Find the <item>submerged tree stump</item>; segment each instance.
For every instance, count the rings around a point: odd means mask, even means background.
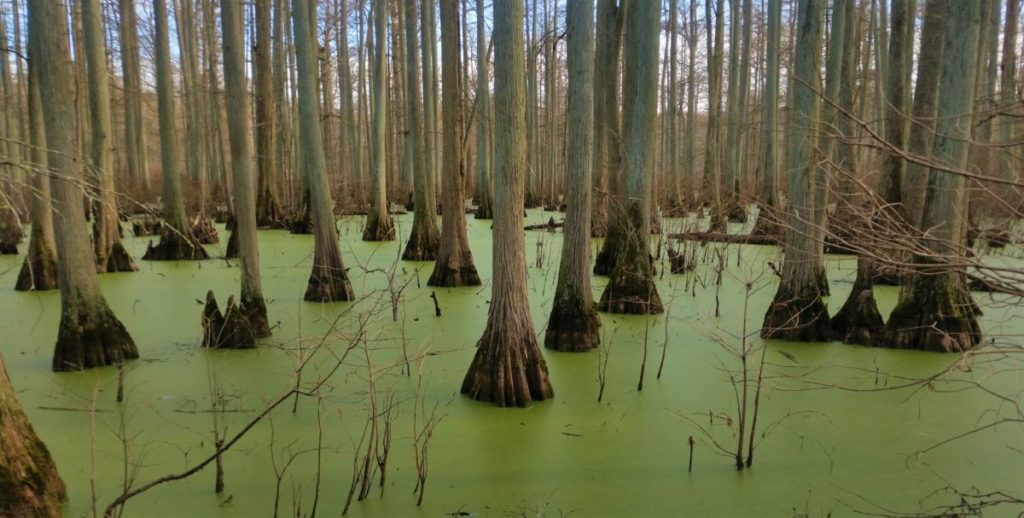
[[[165,225],[161,232],[160,242],[155,246],[150,240],[143,260],[204,260],[210,257],[201,244],[192,235],[185,235],[169,225]]]
[[[235,302],[234,297],[230,295],[224,314],[220,311],[215,297],[212,291],[208,291],[202,317],[203,336],[202,347],[218,349],[246,349],[255,347],[257,338],[246,314]]]
[[[19,403],[6,371],[2,356],[0,356],[0,516],[21,517],[61,517],[61,503],[67,499],[65,486],[45,445],[38,437]]]
[[[219,236],[213,222],[209,217],[200,215],[195,218],[192,223],[190,229],[193,236],[200,244],[215,244],[219,242]]]

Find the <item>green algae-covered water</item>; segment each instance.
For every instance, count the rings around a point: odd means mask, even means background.
[[[134,486],[190,467],[213,452],[214,417],[230,437],[295,382],[295,365],[308,359],[300,384],[306,391],[322,380],[317,395],[279,406],[224,455],[226,490],[215,495],[213,465],[192,477],[157,487],[129,501],[125,516],[260,516],[283,515],[340,515],[353,477],[354,453],[367,425],[371,364],[374,395],[381,408],[390,396],[397,403],[383,496],[375,485],[368,499],[351,504],[352,516],[769,516],[919,513],[960,500],[944,487],[1024,494],[1024,433],[1019,425],[999,425],[934,448],[938,443],[1009,414],[1007,403],[966,385],[939,381],[924,387],[892,389],[956,364],[955,356],[829,344],[761,343],[755,336],[776,281],[765,263],[780,260],[774,247],[720,246],[726,269],[716,287],[717,244],[695,249],[703,262],[692,275],[660,275],[658,286],[669,313],[651,318],[602,315],[603,353],[568,354],[544,351],[556,397],[526,409],[501,409],[460,397],[458,389],[486,320],[492,254],[489,221],[468,220],[470,241],[484,287],[437,290],[424,286],[433,264],[396,261],[405,242],[365,243],[360,240],[361,219],[342,220],[342,250],[360,303],[315,304],[301,301],[311,261],[312,237],[260,231],[263,284],[275,335],[253,351],[208,351],[200,348],[200,299],[212,288],[222,302],[238,289],[238,265],[221,260],[173,263],[139,262],[139,273],[101,275],[104,294],[137,342],[142,358],[125,369],[126,403],[115,403],[117,371],[112,367],[83,373],[51,373],[50,362],[59,314],[59,294],[12,291],[21,257],[0,257],[0,347],[24,408],[52,453],[70,492],[65,516],[88,516],[121,493],[126,476]],[[766,378],[753,468],[739,473],[714,444],[734,449],[736,402],[733,382],[742,366],[733,353],[745,326],[755,349],[751,370],[766,350]],[[526,236],[531,310],[540,338],[550,310],[562,235],[532,231]],[[1018,400],[1024,377],[1012,359],[961,367],[953,377],[978,382]],[[413,407],[434,411],[441,419],[429,442],[429,472],[423,505],[416,507]],[[988,295],[975,294],[985,310],[986,331],[1004,338],[1021,334],[1020,314]],[[831,311],[838,310],[849,291],[854,271],[852,258],[830,257]],[[883,315],[895,304],[896,288],[875,289]],[[600,360],[607,357],[604,398],[598,402]],[[147,237],[125,241],[136,258],[141,257]],[[646,378],[641,392],[636,388],[647,342]],[[334,367],[364,327],[365,340]],[[1002,506],[985,515],[1016,515],[1022,509]],[[551,213],[529,211],[528,223],[545,222]],[[400,233],[408,232],[412,215],[397,216]],[[690,436],[695,440],[692,473],[687,470]],[[390,304],[392,292],[401,294],[395,321]],[[443,315],[435,318],[431,292],[435,292]],[[606,279],[595,278],[594,295],[598,297]],[[211,413],[214,392],[224,412]]]

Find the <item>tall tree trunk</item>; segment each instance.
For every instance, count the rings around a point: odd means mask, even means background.
[[[830,338],[830,326],[827,308],[822,299],[822,292],[817,273],[821,253],[816,237],[812,215],[816,209],[815,181],[819,169],[818,130],[817,123],[820,111],[818,64],[822,39],[822,16],[826,0],[800,0],[798,17],[793,88],[793,112],[791,122],[790,161],[786,210],[787,220],[782,277],[773,301],[767,310],[761,332],[761,337],[798,341],[821,341]]]
[[[494,4],[495,76],[495,173],[493,281],[487,324],[477,347],[477,351],[464,379],[461,392],[476,400],[490,401],[500,406],[526,406],[533,402],[552,398],[554,393],[549,381],[546,364],[537,343],[528,303],[525,255],[525,239],[522,231],[525,166],[525,130],[523,32],[523,0],[506,0]],[[446,34],[446,10],[454,11],[454,0],[442,0],[442,33]],[[444,47],[446,57],[451,41]],[[450,77],[447,65],[444,74]]]
[[[137,14],[135,0],[120,0],[118,3],[120,19],[119,39],[122,71],[125,120],[125,155],[128,174],[141,190],[141,195],[146,196],[150,193],[151,185],[147,156],[142,103],[142,85],[140,63]]]
[[[779,84],[780,69],[779,58],[781,39],[781,8],[782,0],[768,0],[766,64],[762,102],[762,147],[760,200],[758,217],[752,233],[756,235],[777,235],[781,230],[778,209],[778,181],[780,160],[778,130]]]
[[[29,142],[31,146],[31,161],[39,170],[32,175],[35,192],[32,198],[32,226],[29,247],[15,286],[17,291],[38,290],[49,290],[58,288],[56,248],[51,201],[51,183],[48,175],[42,173],[47,164],[46,139],[40,93],[40,73],[38,61],[30,61],[29,68],[28,102],[29,120]]]
[[[961,171],[966,167],[979,51],[980,3],[950,1],[948,5],[945,23],[945,40],[938,98],[937,126],[930,158],[943,167],[930,169],[922,225],[930,231],[924,243],[930,254],[915,258],[917,273],[914,277],[909,293],[894,309],[885,327],[885,346],[951,352],[967,351],[980,344],[982,336],[977,317],[980,312],[967,291],[963,273],[961,235],[967,217],[963,200],[966,177],[947,170]]]
[[[614,209],[621,211],[617,218],[622,227],[622,240],[610,279],[601,297],[598,309],[612,313],[643,314],[655,314],[664,311],[654,280],[654,267],[650,252],[650,184],[654,171],[655,145],[657,112],[658,32],[650,28],[657,26],[660,14],[659,4],[655,2],[639,2],[631,5],[626,22],[624,61],[625,66],[623,86],[625,128],[624,135],[624,188],[622,200]]]
[[[0,445],[0,514],[4,516],[58,517],[62,515],[61,503],[67,499],[66,489],[50,453],[35,431],[17,398],[17,394],[10,381],[2,356],[0,356],[0,434],[4,439]]]
[[[258,338],[271,335],[261,284],[259,251],[257,241],[256,194],[252,181],[253,171],[253,150],[250,123],[250,101],[245,69],[246,65],[242,15],[244,7],[241,0],[221,0],[224,70],[231,155],[234,202],[235,233],[238,238],[241,285],[240,290],[240,309],[247,318],[253,334]]]
[[[319,100],[316,92],[317,70],[313,36],[310,25],[310,6],[308,0],[292,0],[292,11],[296,61],[298,68],[299,143],[303,146],[299,154],[310,187],[311,212],[314,230],[314,251],[313,264],[304,299],[310,301],[324,302],[354,300],[354,295],[343,264],[338,243],[338,235],[331,203],[330,187],[326,176],[321,134],[321,124],[318,106]]]
[[[154,15],[156,23],[156,36],[155,45],[157,90],[163,184],[163,225],[158,246],[150,243],[143,260],[165,260],[204,259],[208,258],[207,252],[195,238],[187,222],[181,188],[181,159],[176,141],[177,135],[175,120],[176,114],[174,98],[173,72],[171,67],[166,0],[154,0]],[[50,138],[48,128],[46,138]]]
[[[709,82],[707,132],[704,157],[704,175],[702,189],[706,204],[710,204],[710,212],[709,231],[721,231],[725,229],[726,222],[724,218],[721,196],[722,170],[721,128],[721,105],[724,15],[723,0],[717,0],[715,10],[712,11],[711,4],[712,0],[705,0],[709,47],[714,42],[708,62],[709,66]],[[714,16],[714,38],[710,36],[712,30],[711,21]]]
[[[91,117],[92,141],[91,165],[99,179],[99,204],[97,213],[94,217],[94,230],[93,241],[97,271],[101,273],[134,271],[138,268],[120,241],[114,174],[114,145],[106,53],[101,6],[99,0],[82,0],[82,9],[89,88],[88,92]]]
[[[569,133],[566,219],[561,260],[555,295],[545,337],[545,346],[559,351],[586,351],[598,346],[600,338],[598,332],[600,321],[593,303],[590,276],[590,213],[592,155],[594,135],[594,35],[590,27],[594,12],[593,0],[570,0],[567,8]]]
[[[605,237],[608,228],[610,191],[613,183],[611,177],[619,161],[618,94],[619,60],[624,8],[616,5],[616,0],[598,0],[594,64],[595,77],[607,78],[594,86],[594,115],[595,135],[594,140],[592,181],[595,194],[591,211],[592,237]]]
[[[20,192],[16,187],[20,176],[19,157],[21,152],[14,115],[17,105],[10,79],[9,59],[1,59],[0,64],[0,98],[5,99],[0,109],[0,154],[8,158],[0,166],[0,255],[14,255],[18,253],[17,246],[24,237],[19,207]],[[0,16],[0,40],[7,41],[6,21]]]
[[[282,227],[285,217],[278,203],[278,162],[276,144],[276,113],[279,100],[275,95],[271,54],[271,8],[272,0],[256,0],[256,10],[255,14],[256,32],[254,55],[256,147],[256,158],[258,169],[256,213],[258,227]]]
[[[444,155],[443,166],[443,210],[441,244],[433,272],[427,285],[448,287],[481,285],[468,242],[464,204],[465,168],[463,153],[463,139],[464,123],[462,109],[459,27],[457,0],[440,0],[443,68],[442,69],[443,103],[442,108],[444,133],[443,138]]]
[[[424,168],[426,199],[434,215],[437,210],[437,188],[438,178],[437,123],[436,111],[437,105],[434,26],[436,25],[434,14],[436,5],[434,0],[423,0],[421,11],[422,24],[421,31],[423,80],[423,127],[424,159],[423,164]]]
[[[371,152],[371,202],[363,234],[363,241],[389,241],[395,239],[395,228],[389,213],[387,185],[386,138],[387,97],[386,56],[386,0],[373,0],[374,37],[372,75],[372,90],[373,114]]]
[[[1004,114],[999,123],[1001,145],[1007,145],[1013,142],[1019,133],[1016,116],[1020,115],[1020,107],[1016,105],[1017,65],[1017,43],[1018,25],[1020,21],[1020,0],[1009,0],[1007,4],[1005,25],[1000,73],[1001,79],[999,105]],[[1005,179],[1018,180],[1020,172],[1014,169],[1019,163],[1012,153],[1004,151],[1000,154],[1001,160],[999,167],[1001,177]]]
[[[432,193],[431,163],[423,149],[424,131],[420,113],[420,96],[418,88],[419,63],[417,39],[417,17],[415,0],[404,0],[405,17],[406,65],[406,138],[409,149],[414,180],[414,212],[413,223],[408,242],[402,257],[406,260],[421,261],[436,260],[440,239],[436,219],[436,208]]]
[[[945,23],[949,0],[927,0],[924,9],[924,21],[921,38],[921,52],[919,58],[912,109],[913,123],[910,130],[908,144],[908,151],[912,156],[925,157],[929,155],[933,145],[938,103],[939,82],[945,45]],[[923,215],[929,168],[916,162],[907,163],[906,179],[901,196],[905,220],[919,230]],[[906,294],[909,290],[901,289],[901,293]]]
[[[98,278],[85,225],[81,174],[76,160],[75,129],[72,105],[73,70],[69,59],[67,12],[62,2],[33,2],[29,18],[30,54],[39,64],[39,81],[53,194],[53,206],[58,254],[58,268],[61,297],[61,315],[52,365],[53,371],[70,371],[121,363],[126,359],[138,358],[138,353],[134,341],[109,307],[99,287]]]
[[[484,0],[476,0],[477,24],[477,94],[476,98],[477,158],[477,171],[476,194],[478,205],[475,215],[475,219],[492,219],[492,197],[490,180],[491,170],[490,143],[491,119],[490,94],[488,53],[486,41],[486,20],[483,14],[485,9]]]

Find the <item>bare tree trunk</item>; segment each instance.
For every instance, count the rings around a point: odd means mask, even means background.
[[[777,235],[780,231],[778,208],[778,181],[780,156],[779,151],[778,124],[779,86],[780,67],[779,60],[781,37],[781,8],[782,0],[768,0],[766,64],[762,102],[762,141],[761,182],[759,213],[752,233],[756,235]]]
[[[89,101],[91,117],[92,141],[91,165],[99,179],[99,204],[97,213],[94,217],[94,232],[93,241],[97,271],[101,273],[134,271],[138,269],[120,241],[114,177],[114,146],[110,104],[110,95],[102,14],[99,0],[81,0],[85,41],[85,53],[89,83]]]
[[[143,259],[148,260],[165,260],[204,259],[208,258],[207,252],[195,238],[187,222],[181,188],[181,159],[176,141],[177,135],[175,120],[173,73],[171,69],[166,0],[154,0],[154,15],[156,23],[156,38],[155,42],[157,90],[163,184],[163,225],[159,244],[154,246],[151,242]],[[49,128],[46,134],[49,140]]]
[[[386,73],[386,5],[385,0],[373,0],[374,37],[375,41],[373,48],[372,83],[373,120],[371,150],[371,202],[363,234],[363,241],[389,241],[395,239],[395,228],[389,213],[387,183],[386,141],[387,93],[388,88]]]
[[[125,154],[129,177],[140,187],[144,197],[150,193],[151,183],[147,159],[146,144],[142,110],[142,84],[140,66],[138,30],[139,24],[137,18],[135,0],[120,0],[118,3],[120,19],[120,48],[125,107]]]
[[[308,301],[324,302],[353,300],[354,295],[343,264],[338,244],[338,235],[331,203],[330,187],[326,176],[318,106],[319,102],[316,90],[317,70],[313,46],[314,41],[310,26],[310,6],[308,0],[292,0],[296,63],[298,68],[299,141],[303,147],[300,154],[309,186],[315,240],[313,265],[304,299]]]
[[[233,180],[235,232],[238,238],[241,283],[239,308],[246,317],[253,334],[258,338],[271,335],[261,284],[259,251],[257,237],[255,190],[252,182],[253,170],[253,149],[250,125],[250,102],[245,70],[245,52],[243,30],[243,0],[222,0],[221,7],[225,85],[227,94],[229,131]]]
[[[4,490],[0,503],[0,515],[11,516],[58,517],[62,515],[61,503],[67,499],[66,489],[53,460],[45,445],[36,433],[17,398],[17,394],[10,381],[2,356],[0,356],[0,434],[4,439],[0,444],[0,482]]]
[[[640,314],[656,314],[664,311],[654,280],[654,267],[650,252],[650,184],[654,169],[657,110],[658,32],[650,28],[657,26],[660,14],[659,4],[655,2],[638,2],[631,5],[626,22],[624,61],[624,116],[625,120],[624,143],[624,188],[622,200],[614,209],[622,212],[617,218],[622,227],[622,240],[611,276],[598,305],[599,310],[615,313]]]
[[[492,219],[492,199],[490,179],[491,171],[490,143],[491,119],[490,115],[489,68],[486,38],[486,21],[483,14],[485,9],[484,0],[476,0],[477,20],[477,95],[476,99],[477,157],[477,171],[476,194],[478,205],[475,215],[475,219]]]
[[[54,195],[53,205],[58,255],[58,268],[61,297],[61,316],[52,366],[54,371],[78,370],[120,363],[139,356],[134,341],[109,307],[100,289],[84,219],[82,177],[76,160],[75,129],[72,105],[73,72],[69,58],[67,15],[64,4],[59,2],[35,2],[30,11],[30,55],[38,59],[40,92],[44,115],[49,165]]]
[[[595,196],[591,211],[592,237],[604,237],[608,231],[609,203],[613,183],[611,179],[612,173],[618,165],[620,142],[618,123],[618,102],[619,50],[622,32],[624,7],[616,5],[616,0],[598,0],[597,11],[597,24],[594,63],[595,77],[607,78],[595,85],[594,100],[594,121],[595,129],[592,178]]]
[[[560,351],[586,351],[598,346],[600,338],[598,332],[600,321],[593,303],[590,276],[590,213],[592,155],[594,135],[594,36],[590,27],[594,12],[593,0],[570,0],[567,7],[569,132],[567,195],[567,207],[562,254],[556,291],[545,337],[545,346]]]
[[[417,17],[415,0],[404,0],[406,24],[405,30],[406,52],[406,133],[414,179],[414,217],[408,243],[402,256],[404,260],[423,261],[436,260],[440,237],[436,221],[436,208],[431,191],[432,187],[430,168],[432,164],[423,149],[424,131],[420,113],[420,99],[418,86],[419,64],[416,23]]]
[[[435,4],[434,0],[423,0],[421,11],[422,23],[421,30],[423,79],[423,96],[424,118],[423,123],[424,141],[424,168],[426,200],[431,208],[432,214],[436,214],[437,209],[436,188],[438,179],[437,144],[437,124],[436,110],[437,106],[434,26],[436,25],[434,16]]]
[[[431,286],[453,287],[458,286],[475,286],[481,284],[468,243],[464,203],[465,167],[462,148],[464,125],[462,107],[458,9],[458,0],[440,0],[443,65],[442,69],[443,101],[442,113],[444,133],[443,138],[444,154],[443,167],[443,211],[441,244],[433,272],[427,284]]]
[[[47,166],[46,139],[40,95],[40,82],[38,61],[29,63],[29,104],[29,142],[31,146],[31,161],[37,169],[32,176],[35,193],[32,199],[32,226],[29,247],[15,286],[17,291],[38,290],[49,290],[58,288],[56,248],[51,201],[51,184],[49,176],[43,173]]]
[[[885,328],[885,345],[896,348],[908,348],[944,352],[960,352],[969,350],[981,343],[981,330],[976,318],[980,312],[966,289],[962,267],[957,265],[964,253],[961,243],[961,233],[965,227],[964,176],[948,172],[946,168],[961,170],[966,166],[979,53],[980,2],[962,2],[950,1],[948,5],[945,28],[945,40],[938,98],[937,124],[931,158],[943,167],[930,170],[922,226],[930,231],[924,242],[930,253],[915,259],[918,273],[914,276],[910,293],[896,305]]]
[[[707,135],[705,143],[704,174],[702,189],[706,204],[710,204],[710,211],[709,231],[724,231],[726,223],[724,216],[721,197],[722,169],[721,128],[721,105],[724,15],[723,4],[726,0],[717,0],[714,12],[711,7],[711,0],[705,2],[709,43],[713,39],[713,47],[709,61],[709,85]],[[711,16],[715,19],[714,38],[711,37]]]
[[[763,338],[816,342],[830,338],[830,326],[827,308],[822,299],[821,287],[817,273],[821,260],[812,214],[816,209],[815,182],[819,167],[818,128],[817,123],[820,111],[818,61],[822,39],[822,18],[825,0],[800,0],[798,18],[793,89],[793,112],[791,122],[790,161],[786,210],[787,221],[782,278],[773,300],[766,313],[761,333]]]
[[[525,256],[525,240],[522,228],[525,167],[525,130],[523,32],[523,0],[506,0],[494,4],[495,76],[495,177],[493,281],[487,324],[477,347],[477,351],[464,379],[461,392],[476,400],[490,401],[500,406],[526,406],[533,402],[552,398],[554,393],[549,381],[546,364],[537,343],[528,303]],[[454,11],[454,0],[442,0],[442,33],[447,34]],[[447,58],[452,41],[443,47]],[[450,78],[449,67],[445,66],[445,76]]]

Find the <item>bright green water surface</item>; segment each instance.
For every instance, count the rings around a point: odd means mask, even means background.
[[[696,422],[731,449],[736,440],[724,417],[710,424],[708,413],[736,416],[736,403],[730,376],[741,364],[721,343],[736,348],[744,323],[744,283],[755,287],[748,303],[748,332],[755,332],[774,291],[774,279],[765,263],[780,260],[774,247],[723,247],[727,269],[716,290],[713,245],[697,251],[703,262],[694,274],[660,276],[658,286],[670,314],[649,318],[602,315],[604,340],[610,354],[604,400],[597,403],[599,353],[569,354],[544,351],[556,397],[526,409],[502,409],[462,398],[457,391],[486,321],[492,258],[490,223],[469,219],[469,237],[484,287],[434,290],[425,286],[433,263],[395,262],[405,242],[365,243],[360,240],[361,219],[341,221],[343,255],[360,303],[315,304],[301,301],[311,263],[312,237],[267,230],[260,233],[264,289],[275,334],[255,351],[209,351],[199,348],[201,306],[196,303],[212,288],[222,302],[238,288],[238,265],[220,260],[172,263],[138,261],[140,273],[101,275],[104,294],[136,340],[142,359],[131,363],[126,372],[127,402],[115,403],[116,369],[54,374],[49,367],[59,314],[59,294],[12,291],[21,257],[0,257],[0,348],[25,409],[56,460],[69,492],[66,516],[91,515],[93,477],[100,511],[121,489],[125,466],[121,435],[127,436],[129,461],[136,484],[189,467],[212,452],[211,377],[227,398],[224,426],[233,435],[272,399],[295,384],[295,363],[324,342],[302,374],[305,386],[327,375],[365,318],[371,318],[368,347],[355,350],[320,389],[319,428],[316,399],[302,398],[294,415],[290,403],[278,408],[225,455],[226,491],[215,495],[213,466],[191,478],[160,486],[128,502],[126,516],[272,516],[279,470],[296,454],[281,478],[279,514],[311,513],[316,492],[318,429],[323,429],[317,513],[339,516],[352,478],[353,452],[367,421],[367,353],[375,369],[378,398],[392,391],[399,402],[384,493],[352,504],[352,516],[439,516],[460,512],[476,516],[775,516],[915,512],[958,501],[943,486],[1024,493],[1024,434],[1017,424],[996,427],[918,455],[914,453],[1008,413],[991,395],[942,382],[925,389],[879,390],[940,371],[957,360],[954,356],[829,344],[769,343],[755,467],[737,473],[730,458],[718,455]],[[533,231],[527,234],[530,304],[538,335],[543,336],[557,274],[561,234]],[[443,416],[429,445],[429,477],[423,507],[415,507],[412,409],[421,377],[421,401]],[[1017,395],[1024,381],[1019,369],[979,364],[957,375]],[[987,295],[975,294],[986,311],[986,331],[1003,336],[1020,335],[1020,316]],[[848,295],[854,271],[852,258],[830,257],[831,311],[836,311]],[[390,270],[395,284],[410,283],[401,295],[398,322],[392,321],[387,290]],[[895,302],[896,288],[878,287],[875,292],[886,316]],[[648,346],[646,379],[641,393],[637,388],[645,338]],[[148,238],[128,238],[126,243],[138,259]],[[530,210],[528,223],[545,222],[551,213]],[[689,436],[696,438],[692,472],[687,472]],[[412,215],[397,216],[400,234],[408,232]],[[436,293],[444,315],[436,319],[430,292]],[[403,346],[413,360],[410,377],[404,371]],[[655,378],[664,346],[666,355],[661,379]],[[1022,510],[1005,508],[987,514],[1014,515]],[[607,280],[595,277],[596,298]],[[89,407],[96,407],[94,432]]]

